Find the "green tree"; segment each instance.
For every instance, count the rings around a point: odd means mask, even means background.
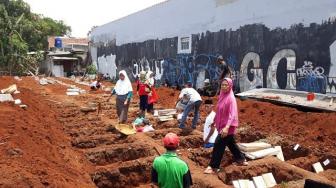
[[[61,36],[69,34],[71,32],[71,28],[63,23],[63,21],[57,21],[47,17],[43,17],[42,15],[35,14],[30,11],[30,6],[22,0],[0,0],[0,69],[4,69],[10,72],[28,72],[22,70],[24,66],[32,62],[39,63],[26,56],[28,51],[35,51],[46,50],[48,45],[47,40],[47,36]],[[41,58],[37,58],[39,61]]]

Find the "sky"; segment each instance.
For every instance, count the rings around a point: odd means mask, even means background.
[[[130,14],[146,8],[155,4],[162,2],[167,0],[23,0],[30,5],[32,12],[46,16],[56,20],[63,20],[67,25],[71,26],[72,31],[70,36],[77,37],[86,37],[88,33],[92,26],[97,26],[102,25]]]

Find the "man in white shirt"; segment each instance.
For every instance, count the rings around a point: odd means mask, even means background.
[[[187,83],[185,86],[185,87],[181,92],[179,96],[179,101],[183,100],[182,101],[182,103],[186,104],[179,127],[180,128],[182,129],[185,128],[185,122],[189,113],[194,109],[194,116],[192,122],[192,128],[195,129],[199,118],[199,110],[202,103],[202,99],[198,92],[193,88],[191,83]]]
[[[206,119],[205,121],[204,128],[204,133],[203,137],[204,141],[204,146],[205,148],[209,148],[213,147],[218,133],[215,126],[214,121],[214,120],[216,113],[213,109],[214,108],[212,100],[206,100],[205,103],[206,110],[209,114]]]

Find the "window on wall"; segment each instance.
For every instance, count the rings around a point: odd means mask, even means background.
[[[179,37],[178,40],[178,53],[191,53],[191,36],[182,36],[184,37]]]
[[[188,37],[184,37],[182,38],[181,39],[181,50],[189,50],[189,46],[190,38]]]

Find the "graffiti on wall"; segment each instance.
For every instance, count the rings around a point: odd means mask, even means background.
[[[245,91],[259,87],[263,87],[263,73],[261,68],[260,67],[260,57],[257,53],[253,52],[250,52],[245,55],[241,64],[240,73],[241,77],[239,79],[240,91]]]
[[[325,91],[326,89],[326,81],[327,77],[324,74],[324,68],[320,67],[321,66],[314,67],[312,62],[308,61],[305,61],[303,66],[302,67],[297,69],[296,72],[298,80],[297,90],[301,90],[305,91],[314,92]]]
[[[328,80],[327,92],[330,93],[336,93],[336,41],[334,41],[331,45],[329,49],[330,49],[330,63],[331,61],[330,69],[327,82]]]
[[[181,54],[177,53],[178,41],[176,37],[159,40],[150,40],[138,43],[131,43],[120,46],[100,47],[97,54],[116,54],[116,61],[118,65],[118,69],[127,69],[133,79],[142,70],[151,70],[156,74],[155,79],[159,82],[169,81],[173,86],[177,84],[182,85],[187,82],[192,82],[195,88],[200,88],[204,86],[204,80],[209,79],[210,82],[214,83],[219,79],[220,73],[219,67],[216,62],[218,55],[222,55],[225,61],[232,69],[235,89],[241,92],[260,87],[295,90],[312,91],[320,93],[336,93],[336,40],[336,22],[329,21],[322,24],[312,24],[308,26],[301,24],[294,25],[290,28],[283,28],[271,29],[262,24],[255,24],[243,26],[234,31],[230,30],[221,30],[217,32],[209,32],[192,35],[191,46],[192,50],[190,54]]]
[[[289,49],[284,49],[277,52],[272,59],[268,68],[267,75],[267,87],[270,88],[276,89],[280,89],[279,85],[278,84],[278,80],[277,76],[278,72],[277,70],[279,65],[280,60],[285,59],[287,62],[287,71],[295,71],[296,57],[295,53],[293,50]],[[296,77],[295,73],[283,72],[281,72],[281,76],[286,77],[287,77],[287,81],[286,88],[282,88],[285,89],[295,89],[296,87]]]

